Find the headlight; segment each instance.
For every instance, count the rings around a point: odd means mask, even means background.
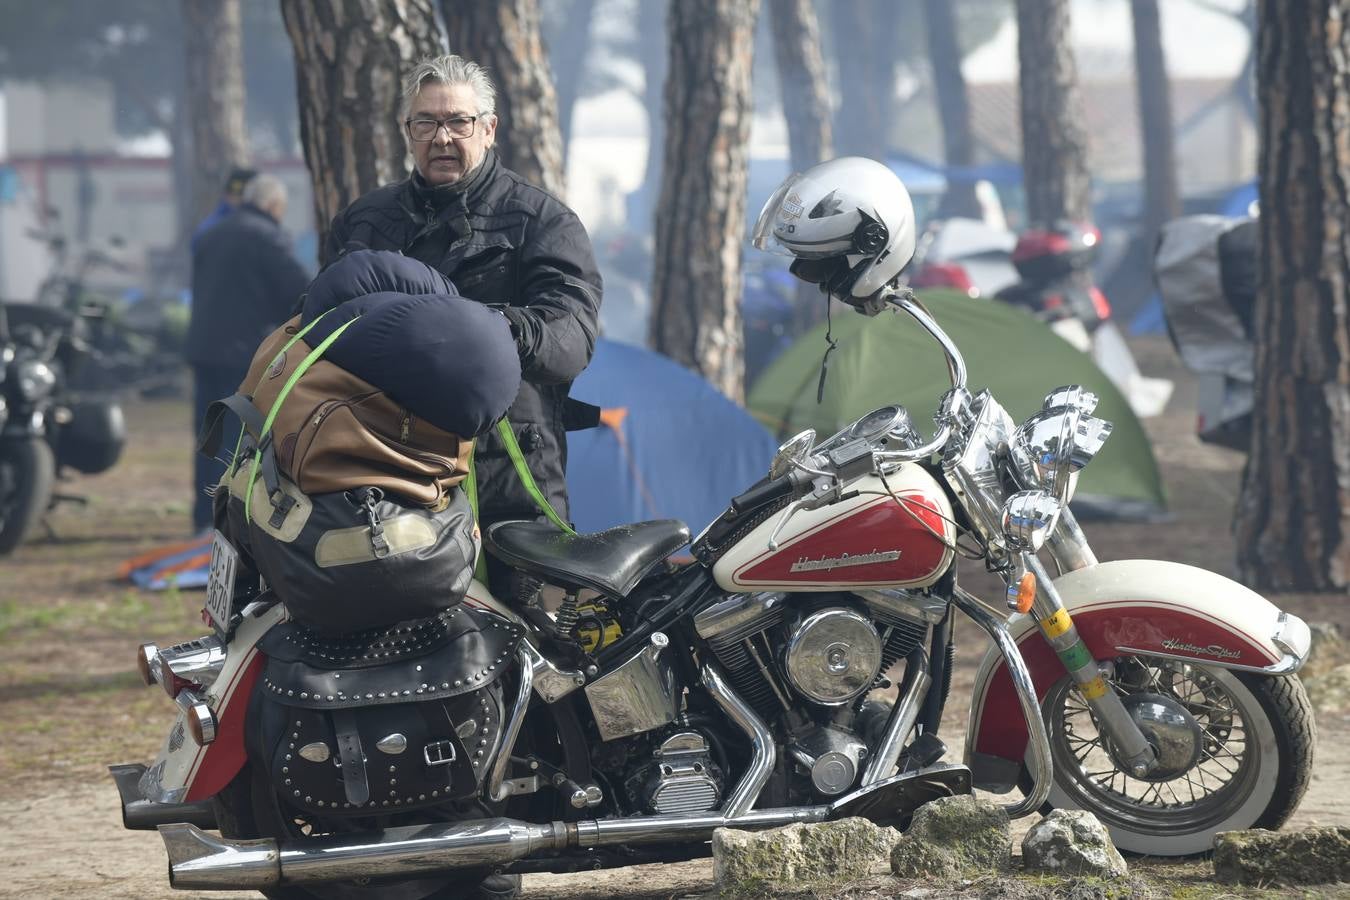
[[[1032,490],[1017,493],[1008,498],[1002,509],[1002,528],[1006,545],[1013,551],[1038,553],[1058,520],[1063,505],[1046,491]]]
[[[35,402],[50,393],[56,382],[56,374],[47,363],[39,360],[24,360],[16,365],[14,372],[19,393],[27,402]]]
[[[1047,396],[1043,410],[1026,420],[1018,429],[1011,444],[1012,456],[1029,487],[1040,488],[1062,503],[1067,503],[1071,496],[1075,474],[1089,463],[1101,448],[1112,430],[1111,422],[1090,415],[1097,402],[1096,396],[1078,386],[1069,386],[1054,390]]]

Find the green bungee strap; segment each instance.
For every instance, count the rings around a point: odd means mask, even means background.
[[[503,418],[498,424],[496,429],[516,472],[527,492],[540,511],[558,528],[566,534],[575,534],[574,529],[557,514],[537,484],[528,466],[508,420]],[[476,522],[478,518],[478,488],[472,451],[469,460],[469,471],[465,483],[465,488]],[[486,586],[487,580],[485,554],[480,552],[475,571],[475,577]]]
[[[332,310],[328,310],[321,314],[308,324],[303,327],[285,343],[277,355],[279,356],[284,354],[309,331]],[[228,467],[231,471],[236,464],[244,435],[242,427]],[[266,376],[265,372],[263,377],[258,383],[254,385],[252,393],[256,393]],[[263,435],[258,435],[258,440],[261,441]]]
[[[290,391],[303,375],[343,333],[349,327],[361,317],[356,316],[338,328],[309,353],[287,380],[265,419],[260,437],[260,444],[266,441],[276,416]],[[252,461],[244,499],[245,521],[251,522],[251,510],[252,488],[259,472],[262,449],[260,445],[259,453],[255,454]]]

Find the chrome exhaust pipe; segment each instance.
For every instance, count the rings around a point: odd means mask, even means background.
[[[201,890],[259,890],[281,885],[318,883],[355,879],[404,879],[457,869],[502,866],[540,851],[709,839],[716,828],[763,829],[801,822],[819,822],[829,817],[830,807],[820,806],[750,812],[734,819],[721,814],[696,814],[537,824],[502,818],[435,825],[392,828],[366,836],[328,837],[279,844],[273,839],[228,841],[186,824],[163,825],[159,829],[168,853],[170,882],[173,888]]]

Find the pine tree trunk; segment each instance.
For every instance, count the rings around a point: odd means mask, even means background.
[[[820,43],[819,25],[812,0],[771,0],[767,5],[773,38],[776,65],[784,114],[787,122],[791,166],[796,171],[802,171],[828,158],[832,152],[831,107]]]
[[[572,131],[573,110],[582,90],[591,43],[591,29],[596,0],[570,0],[566,13],[566,19],[557,36],[556,45],[548,47],[555,83],[563,169],[565,175]]]
[[[1263,264],[1255,311],[1255,400],[1251,451],[1244,475],[1236,532],[1240,577],[1250,585],[1281,590],[1345,590],[1350,584],[1350,146],[1344,137],[1350,132],[1350,0],[1262,0],[1259,9],[1258,101],[1261,114],[1260,187]]]
[[[485,66],[497,87],[497,114],[500,119],[495,146],[503,164],[528,181],[560,197],[564,194],[562,142],[558,124],[558,110],[551,73],[541,37],[538,0],[440,0],[452,52]]]
[[[838,69],[840,100],[835,119],[834,142],[840,156],[860,156],[884,162],[889,143],[888,131],[894,99],[896,63],[894,45],[901,5],[890,0],[831,0],[831,20],[832,40]]]
[[[192,223],[199,221],[217,205],[224,181],[230,169],[248,161],[248,145],[245,124],[245,100],[242,58],[242,24],[239,0],[181,0],[185,40],[186,77],[185,104],[192,150]]]
[[[372,189],[406,177],[408,153],[400,117],[402,79],[420,59],[443,52],[437,32],[432,0],[280,0],[283,17],[294,50],[302,145],[312,181],[319,246],[323,249],[332,218],[352,201]]]
[[[743,339],[740,304],[741,282],[740,260],[746,229],[747,152],[751,118],[751,71],[753,38],[758,0],[679,0],[669,5],[669,66],[665,96],[667,115],[663,174],[656,226],[651,329],[653,348],[698,372],[731,399],[741,401],[743,393]]]
[[[924,0],[924,16],[929,56],[933,72],[935,92],[942,127],[945,164],[950,167],[968,168],[974,165],[974,145],[967,88],[961,66],[963,55],[960,48],[953,0]],[[949,177],[947,188],[938,210],[939,217],[958,217],[982,218],[982,211],[976,195],[974,182],[964,177],[954,180]]]
[[[1136,77],[1144,155],[1145,208],[1143,225],[1145,246],[1152,253],[1161,225],[1180,214],[1174,151],[1173,126],[1169,82],[1162,43],[1158,0],[1132,0]]]
[[[1087,170],[1086,139],[1075,64],[1069,40],[1069,0],[1016,0],[1024,182],[1028,224],[1048,224],[1057,219],[1086,220],[1090,217],[1090,182]]]

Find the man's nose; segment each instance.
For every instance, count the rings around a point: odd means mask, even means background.
[[[450,133],[448,126],[442,125],[437,128],[433,141],[436,145],[443,146],[448,146],[453,139]]]

